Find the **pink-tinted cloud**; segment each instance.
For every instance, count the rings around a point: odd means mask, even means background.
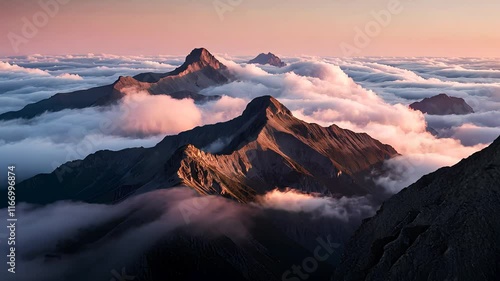
[[[305,194],[293,189],[288,189],[284,191],[274,190],[263,195],[258,198],[256,205],[262,208],[267,209],[281,210],[289,212],[300,213],[298,212],[310,213],[319,216],[334,217],[343,221],[347,222],[354,218],[356,219],[368,217],[374,213],[374,206],[367,197],[351,197],[334,198],[318,195],[320,194]]]

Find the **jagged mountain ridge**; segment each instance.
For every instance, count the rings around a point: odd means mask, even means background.
[[[425,176],[384,203],[375,216],[365,221],[352,238],[345,252],[343,262],[336,274],[338,280],[497,280],[500,275],[500,225],[497,215],[500,211],[500,137],[492,145],[451,167],[443,168]]]
[[[187,185],[202,194],[218,194],[243,202],[252,201],[255,194],[261,194],[274,189],[290,187],[307,192],[316,192],[336,196],[360,195],[369,193],[369,183],[364,180],[372,169],[397,153],[392,147],[383,144],[364,133],[360,134],[334,126],[324,128],[316,124],[309,124],[293,117],[289,110],[272,97],[267,96],[253,99],[241,116],[227,122],[195,128],[175,136],[168,136],[153,148],[133,148],[116,152],[100,151],[81,160],[70,162],[60,167],[50,174],[39,175],[19,184],[20,197],[31,203],[45,203],[68,199],[81,201],[107,203],[119,201],[131,195],[174,186]]]
[[[203,48],[199,48],[192,51],[186,58],[185,63],[173,71],[166,73],[145,73],[137,75],[133,77],[126,76],[120,76],[119,79],[112,84],[68,93],[59,93],[47,99],[27,105],[22,109],[18,111],[13,111],[0,114],[0,120],[8,120],[20,118],[29,119],[33,118],[46,112],[55,112],[67,109],[80,109],[89,107],[104,106],[112,104],[118,101],[126,95],[140,91],[144,91],[152,95],[168,95],[176,99],[190,98],[198,102],[204,102],[221,98],[217,96],[206,96],[198,93],[203,89],[213,86],[225,84],[233,80],[232,76],[229,72],[226,66],[221,63],[207,50]]]

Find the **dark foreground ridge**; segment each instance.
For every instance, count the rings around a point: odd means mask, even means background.
[[[500,221],[498,217],[500,210],[500,137],[491,146],[473,155],[450,168],[444,168],[425,176],[384,203],[381,208],[374,217],[364,222],[349,243],[342,264],[337,272],[337,280],[353,281],[364,280],[403,280],[408,281],[427,280],[431,281],[452,280],[498,280],[500,273]]]

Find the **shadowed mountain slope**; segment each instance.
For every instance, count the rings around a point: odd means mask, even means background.
[[[440,169],[433,173],[425,176],[384,203],[375,216],[365,221],[352,238],[346,250],[342,265],[337,272],[337,280],[403,280],[407,281],[418,280],[497,280],[500,275],[500,224],[498,218],[500,211],[500,137],[489,147],[473,155],[454,166]]]

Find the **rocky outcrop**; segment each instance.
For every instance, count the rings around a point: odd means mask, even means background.
[[[19,197],[34,203],[44,203],[70,199],[91,202],[115,202],[132,195],[156,189],[184,185],[189,186],[201,194],[217,194],[242,202],[252,202],[254,195],[265,193],[276,188],[292,188],[306,192],[315,192],[333,196],[365,195],[371,192],[372,183],[367,178],[373,169],[398,153],[391,146],[385,145],[363,133],[357,133],[334,126],[323,127],[296,119],[287,108],[270,96],[253,99],[240,117],[227,122],[195,128],[175,136],[169,136],[152,148],[136,148],[116,152],[102,151],[90,155],[83,160],[67,163],[48,175],[40,175],[19,184],[18,188],[23,195]]]
[[[254,64],[266,65],[266,64],[278,67],[282,67],[286,66],[286,63],[282,62],[280,58],[273,54],[269,52],[268,54],[263,53],[259,54],[256,58],[254,58],[247,63]]]
[[[474,113],[474,110],[461,98],[451,97],[445,94],[440,94],[430,98],[426,98],[419,102],[411,103],[410,108],[432,115],[447,115],[451,114],[462,115]]]
[[[41,101],[26,105],[22,110],[9,112],[0,115],[0,120],[8,120],[20,118],[29,119],[33,118],[45,112],[55,112],[67,109],[79,109],[98,106],[106,106],[117,102],[124,96],[130,93],[142,91],[154,95],[168,95],[176,99],[190,98],[197,102],[204,102],[220,98],[217,96],[205,96],[198,93],[202,90],[208,87],[225,84],[229,82],[233,79],[226,66],[221,63],[206,49],[205,48],[195,49],[186,57],[185,63],[173,71],[168,73],[146,73],[140,74],[134,77],[121,77],[111,85],[104,86],[68,93],[60,93]]]
[[[425,176],[384,203],[375,216],[365,221],[352,238],[346,250],[342,264],[337,271],[335,280],[403,280],[407,281],[418,280],[497,280],[500,275],[500,223],[497,216],[500,211],[500,137],[491,146],[473,155],[450,168],[444,168]]]

